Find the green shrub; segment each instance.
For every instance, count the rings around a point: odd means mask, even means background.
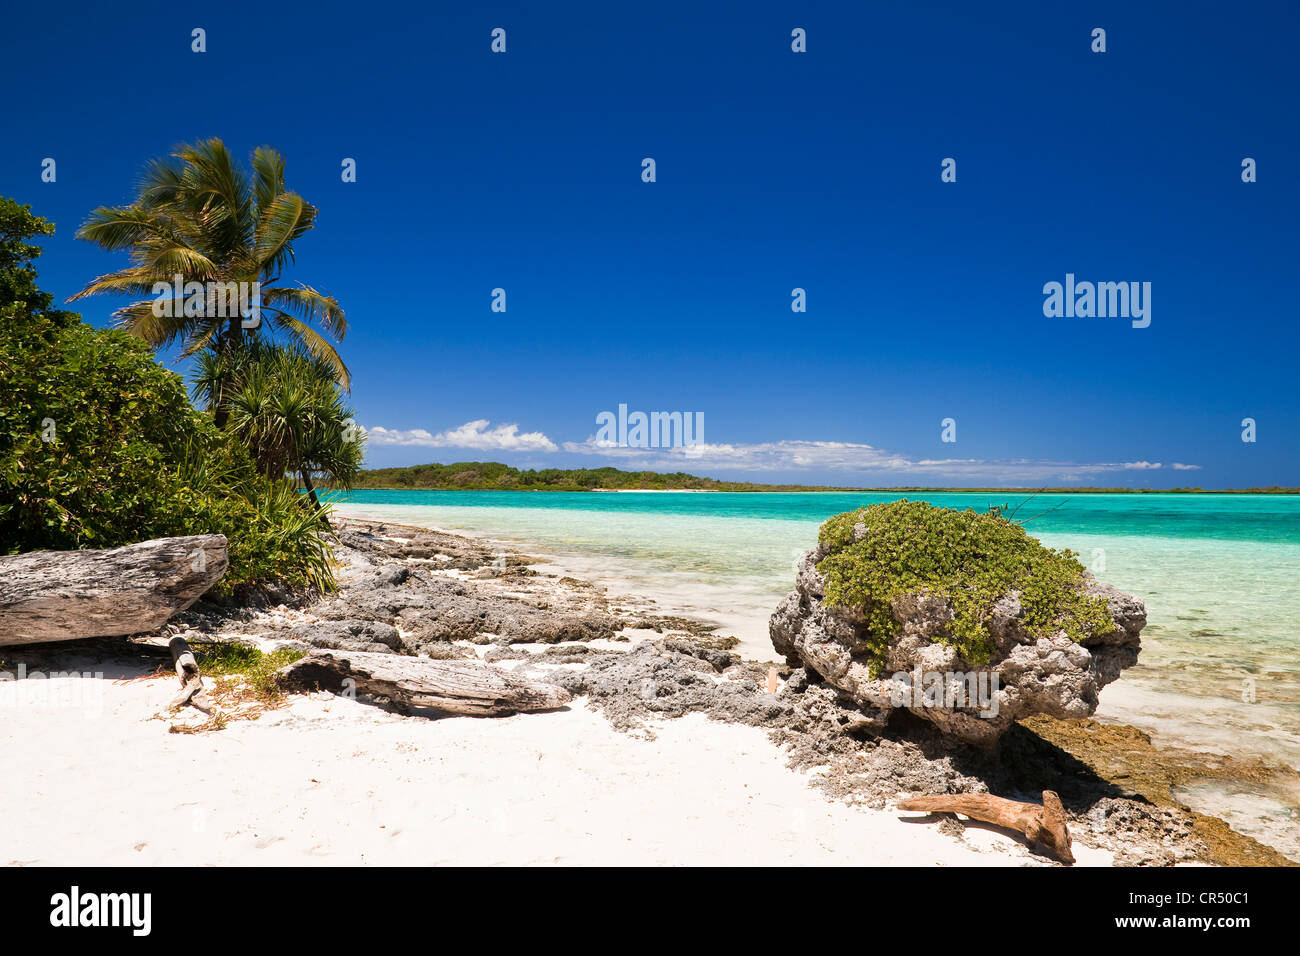
[[[156,537],[221,532],[228,537],[231,565],[221,588],[276,582],[292,586],[332,587],[330,551],[315,529],[321,510],[304,507],[292,486],[260,476],[243,447],[218,430],[209,417],[193,408],[181,378],[158,365],[146,345],[123,331],[102,331],[86,324],[75,314],[52,308],[52,296],[37,289],[31,262],[41,251],[24,240],[53,232],[48,224],[14,202],[0,197],[0,554],[43,549],[108,548]]]
[[[1020,591],[1023,627],[1037,637],[1061,630],[1073,641],[1114,628],[1105,599],[1083,594],[1084,568],[1073,552],[1049,549],[1003,516],[942,508],[904,499],[837,515],[823,523],[818,539],[831,550],[817,565],[826,582],[826,605],[862,607],[866,615],[868,649],[878,667],[897,626],[891,610],[892,599],[909,594],[924,593],[947,598],[955,616],[941,642],[954,646],[968,663],[978,666],[989,662],[993,648],[986,622],[994,604],[1011,589]],[[856,541],[853,527],[860,523],[866,526],[866,535]]]
[[[331,510],[330,505],[313,505],[287,481],[269,479],[254,473],[240,489],[240,495],[226,499],[226,507],[237,514],[238,533],[228,537],[231,568],[224,579],[228,586],[250,585],[274,581],[294,587],[308,587],[321,591],[334,591],[333,552],[322,529],[322,520]]]
[[[200,670],[204,676],[215,679],[219,683],[245,683],[256,696],[270,698],[279,696],[279,689],[275,680],[275,674],[279,669],[304,657],[306,652],[293,650],[281,650],[267,653],[252,647],[236,644],[198,644],[193,647]]]
[[[240,351],[225,355],[207,349],[196,356],[193,384],[196,400],[205,402],[209,411],[217,412],[216,395],[225,394],[229,413],[225,429],[246,447],[259,471],[274,478],[288,474],[300,478],[313,504],[319,504],[312,479],[325,479],[332,488],[349,489],[363,461],[363,438],[334,375],[332,364],[299,347],[249,340]]]

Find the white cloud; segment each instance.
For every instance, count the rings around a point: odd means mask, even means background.
[[[755,443],[711,443],[669,448],[628,447],[590,437],[583,441],[557,444],[541,432],[520,433],[517,424],[493,424],[482,418],[436,434],[424,429],[400,430],[374,426],[366,431],[370,445],[439,448],[463,448],[494,452],[560,452],[602,458],[632,469],[747,472],[834,471],[935,479],[940,478],[997,483],[1016,481],[1031,483],[1084,481],[1102,473],[1161,470],[1162,462],[1142,461],[1086,463],[1033,459],[913,458],[862,443],[831,441],[786,440]],[[1201,466],[1174,462],[1169,466],[1175,470],[1198,470]]]
[[[458,427],[433,434],[423,428],[405,431],[375,426],[366,430],[368,444],[382,446],[431,447],[450,447],[492,451],[535,451],[553,452],[558,450],[557,445],[541,432],[520,433],[516,424],[501,424],[493,427],[487,419],[468,422]]]
[[[566,452],[616,459],[621,463],[641,468],[682,469],[741,469],[755,472],[812,469],[935,476],[951,475],[973,480],[1053,480],[1076,481],[1099,473],[1159,469],[1162,463],[1146,461],[1089,463],[1029,459],[987,460],[967,458],[915,459],[862,443],[790,440],[749,444],[706,444],[669,448],[630,448],[589,438],[584,442],[567,442],[562,445]],[[1200,468],[1182,464],[1181,469]]]
[[[680,467],[690,464],[718,467],[741,467],[757,470],[787,469],[793,467],[832,469],[906,467],[909,463],[906,458],[859,443],[811,441],[783,441],[749,444],[702,444],[665,448],[628,447],[589,438],[586,442],[565,442],[563,448],[568,452],[631,460],[650,460]]]

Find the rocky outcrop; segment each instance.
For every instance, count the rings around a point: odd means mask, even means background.
[[[907,595],[892,602],[891,612],[898,628],[887,648],[878,676],[872,677],[865,643],[866,617],[863,608],[829,607],[824,603],[825,581],[816,566],[829,551],[821,544],[801,559],[794,590],[784,599],[770,619],[770,635],[775,647],[794,666],[803,666],[851,698],[863,712],[872,730],[881,731],[895,711],[905,709],[950,735],[975,744],[990,745],[1019,718],[1041,713],[1064,720],[1090,717],[1098,707],[1100,689],[1120,676],[1122,670],[1136,663],[1147,611],[1139,599],[1085,577],[1086,592],[1105,598],[1115,630],[1104,634],[1090,634],[1077,644],[1060,632],[1038,638],[1026,633],[1018,592],[1010,592],[997,602],[987,625],[995,646],[989,664],[977,668],[962,659],[955,649],[938,641],[955,615],[947,599],[923,594]]]
[[[311,624],[294,627],[284,633],[284,639],[318,648],[385,653],[401,652],[405,648],[398,631],[393,626],[375,621],[353,620],[336,621],[321,621]]]
[[[320,599],[293,601],[295,613],[259,613],[255,608],[225,608],[209,605],[185,616],[189,625],[200,629],[226,626],[234,620],[246,621],[245,633],[289,647],[422,656],[445,661],[478,657],[471,645],[497,645],[498,650],[524,645],[561,645],[617,638],[625,621],[607,612],[605,599],[589,587],[557,587],[526,566],[533,559],[514,553],[504,554],[482,543],[442,533],[395,525],[342,522],[338,528],[339,592]]]

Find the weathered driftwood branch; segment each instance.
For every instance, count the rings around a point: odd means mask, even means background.
[[[202,535],[151,540],[111,550],[43,551],[0,557],[0,646],[151,632],[189,606],[223,575],[227,567],[227,543],[224,535]]]
[[[284,686],[323,689],[350,695],[355,692],[385,698],[403,705],[468,716],[492,716],[557,708],[569,702],[570,694],[560,687],[525,680],[480,661],[440,660],[369,652],[318,650],[278,671],[277,678]]]
[[[1071,849],[1071,840],[1066,824],[1065,811],[1058,795],[1054,791],[1044,790],[1042,806],[983,794],[957,794],[913,797],[897,803],[897,809],[938,813],[958,813],[971,818],[1021,832],[1030,840],[1042,845],[1061,861],[1068,864],[1075,862]]]
[[[182,685],[180,694],[168,705],[173,709],[192,703],[201,709],[207,709],[199,696],[204,688],[196,657],[185,638],[178,635],[172,637],[168,644],[178,677]]]

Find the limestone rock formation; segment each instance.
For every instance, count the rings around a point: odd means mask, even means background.
[[[1146,610],[1140,599],[1085,576],[1085,593],[1105,598],[1115,630],[1104,634],[1090,633],[1078,644],[1059,632],[1038,638],[1026,633],[1018,591],[1005,594],[995,605],[987,625],[995,646],[989,663],[978,668],[961,659],[956,649],[937,641],[955,614],[945,598],[923,594],[906,595],[892,601],[891,610],[897,625],[876,678],[871,675],[865,643],[865,608],[826,606],[824,580],[816,566],[830,551],[822,544],[802,557],[794,589],[780,604],[768,623],[774,647],[794,666],[805,667],[848,696],[860,707],[874,730],[882,730],[894,711],[905,709],[953,736],[977,745],[991,745],[1017,719],[1037,713],[1068,720],[1092,716],[1098,706],[1100,689],[1137,662],[1141,630],[1146,622]]]
[[[549,643],[610,638],[622,627],[619,619],[592,609],[571,609],[486,591],[472,584],[385,561],[386,556],[375,555],[381,560],[373,565],[347,568],[339,576],[346,595],[327,599],[319,610],[320,617],[341,622],[369,621],[400,630],[408,647],[417,652],[451,641]],[[375,650],[355,643],[320,644],[354,650]],[[367,640],[396,647],[388,638],[369,636]]]

